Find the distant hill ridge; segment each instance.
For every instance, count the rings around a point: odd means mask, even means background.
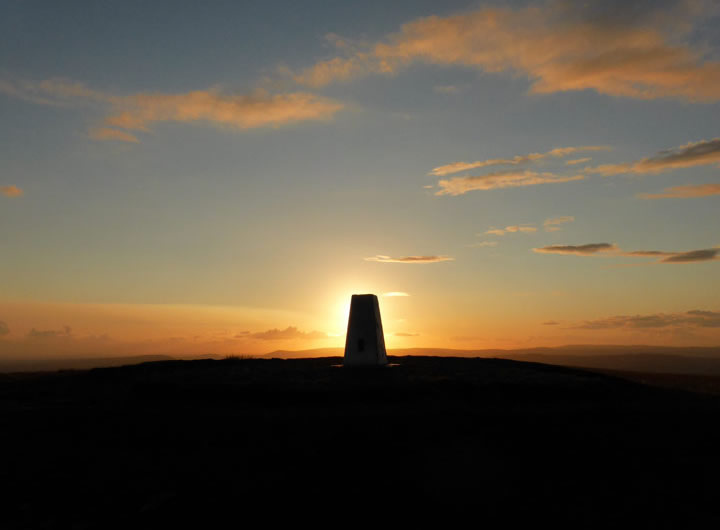
[[[635,345],[567,345],[556,347],[543,347],[520,349],[482,349],[470,350],[439,348],[408,348],[388,350],[390,356],[411,356],[466,357],[499,358],[585,368],[656,373],[720,375],[720,347],[678,347]],[[32,372],[66,370],[77,370],[180,359],[196,359],[200,358],[221,359],[227,355],[209,354],[192,356],[150,355],[113,357],[56,358],[34,359],[0,359],[0,372]],[[344,348],[318,348],[298,351],[280,350],[261,355],[252,355],[246,357],[292,359],[326,357],[342,357]]]
[[[568,345],[557,347],[543,347],[509,350],[499,349],[467,350],[436,348],[410,348],[389,350],[387,354],[397,356],[422,356],[491,357],[577,367],[660,373],[720,375],[720,347],[677,347],[634,345],[630,346],[616,345]],[[342,348],[322,348],[309,350],[295,351],[280,350],[261,356],[265,358],[284,358],[288,359],[312,357],[341,356],[343,352]]]

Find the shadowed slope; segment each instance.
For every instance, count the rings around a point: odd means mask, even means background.
[[[545,518],[587,526],[612,520],[687,523],[692,520],[718,520],[720,510],[712,493],[720,467],[717,399],[650,388],[581,370],[495,359],[408,357],[390,359],[400,367],[357,370],[331,367],[338,359],[276,360],[170,361],[73,373],[4,375],[0,379],[0,414],[3,424],[2,451],[8,456],[5,477],[13,487],[7,502],[10,527],[72,526],[96,528],[199,524],[212,527],[225,516],[239,520],[257,513],[267,518],[326,517],[329,513],[353,509],[350,500],[379,494],[378,503],[365,503],[353,518],[378,517],[387,504],[397,508],[390,514],[403,520],[468,516],[485,521]]]

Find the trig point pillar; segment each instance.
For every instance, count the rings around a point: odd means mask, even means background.
[[[384,365],[388,364],[378,300],[377,296],[370,294],[361,295],[352,295],[343,364],[347,366],[361,366]]]

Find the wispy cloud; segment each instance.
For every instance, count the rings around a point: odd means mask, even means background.
[[[61,338],[65,337],[68,338],[72,336],[72,330],[70,326],[65,326],[61,329],[57,330],[38,330],[33,328],[27,333],[27,338],[32,339],[50,339]]]
[[[478,242],[466,245],[467,247],[474,248],[495,247],[498,245],[498,241],[480,241],[482,242]]]
[[[24,194],[23,190],[18,187],[14,185],[9,185],[5,186],[0,186],[0,192],[4,195],[8,197],[19,197]]]
[[[720,195],[720,184],[706,184],[702,185],[686,185],[667,188],[660,193],[654,194],[639,194],[638,197],[644,199],[680,198],[690,198],[705,197],[715,195]]]
[[[660,261],[663,263],[689,263],[706,261],[717,260],[720,253],[720,249],[705,249],[681,252],[666,253]]]
[[[693,310],[683,313],[674,313],[666,314],[662,313],[646,315],[623,315],[585,321],[573,327],[577,329],[594,330],[602,330],[623,328],[636,330],[675,327],[720,328],[720,312]]]
[[[416,337],[420,335],[419,333],[398,332],[397,332],[393,334],[393,336],[400,337]]]
[[[590,256],[604,253],[615,252],[619,250],[615,244],[605,243],[591,243],[593,244],[575,245],[552,245],[539,248],[534,248],[533,251],[537,253],[560,254],[565,254],[585,256]]]
[[[134,143],[138,143],[139,141],[137,137],[129,133],[120,130],[102,127],[89,130],[89,138],[96,140],[113,140]]]
[[[438,181],[438,187],[442,188],[434,195],[450,195],[455,196],[478,190],[486,190],[560,183],[585,179],[583,175],[567,176],[562,176],[547,172],[542,173],[526,170],[519,172],[497,172],[479,176],[456,177],[451,179]]]
[[[306,339],[310,340],[327,339],[328,335],[319,331],[303,332],[294,327],[290,326],[283,330],[275,328],[262,332],[252,333],[245,336],[255,339],[264,340],[287,340]]]
[[[511,233],[533,233],[537,231],[537,227],[526,225],[520,226],[507,226],[505,229],[506,232]]]
[[[559,322],[555,321],[546,321],[541,324],[543,325],[550,326],[559,325]]]
[[[369,261],[385,263],[398,263],[417,264],[434,263],[448,261],[454,261],[453,257],[442,255],[418,256],[396,257],[398,258],[382,255],[378,255],[371,257],[366,257],[365,260]]]
[[[604,243],[594,243],[582,245],[553,245],[532,249],[536,253],[577,255],[584,256],[611,256],[641,258],[655,258],[656,263],[690,263],[719,260],[720,248],[703,249],[687,251],[668,251],[646,250],[624,251],[614,244]]]
[[[503,236],[507,233],[532,233],[537,232],[537,227],[527,224],[523,225],[516,225],[508,226],[504,228],[498,228],[492,227],[483,234],[492,235]]]
[[[403,292],[394,291],[392,292],[388,292],[383,294],[383,296],[388,297],[409,297],[410,295],[409,293]]]
[[[275,127],[308,120],[327,120],[344,107],[341,103],[309,93],[270,94],[260,91],[249,95],[227,94],[211,89],[178,94],[146,93],[137,94],[123,99],[121,103],[116,105],[113,113],[104,120],[108,125],[124,129],[137,130],[145,130],[153,123],[170,121],[177,122],[204,122],[239,129],[247,129],[263,127]]]
[[[592,158],[590,157],[583,157],[585,158],[581,158],[569,160],[564,163],[567,165],[576,165],[586,163],[592,160]]]
[[[452,95],[460,93],[460,88],[456,86],[452,85],[441,85],[433,87],[433,90],[438,93],[443,94]]]
[[[682,146],[661,151],[651,157],[641,159],[634,162],[615,164],[606,164],[588,168],[583,171],[606,176],[620,174],[635,174],[656,173],[676,169],[715,164],[720,164],[720,137],[710,140],[703,140],[686,144]]]
[[[18,79],[0,78],[0,93],[32,103],[59,107],[68,106],[81,102],[111,104],[117,99],[113,96],[90,88],[82,83],[60,78],[56,78],[37,81]]]
[[[445,17],[433,16],[417,19],[403,25],[399,31],[376,43],[349,50],[344,54],[318,63],[294,75],[295,82],[312,86],[346,81],[369,74],[392,74],[417,62],[478,68],[489,73],[511,72],[527,76],[533,93],[548,93],[589,89],[607,95],[646,99],[671,97],[694,101],[715,101],[720,99],[720,63],[707,58],[702,49],[689,46],[683,38],[703,12],[684,1],[675,9],[662,14],[659,8],[645,10],[646,16],[640,17],[629,3],[625,8],[613,3],[615,17],[599,16],[597,3],[589,8],[566,3],[559,10],[556,3],[550,2],[546,5],[521,8],[485,8],[473,12]]]
[[[550,232],[559,231],[560,227],[559,225],[571,222],[574,222],[575,218],[572,216],[560,216],[562,217],[550,218],[545,220],[543,224],[544,228],[546,232]]]
[[[138,142],[137,137],[126,131],[147,131],[151,125],[162,122],[203,123],[240,130],[269,127],[273,128],[306,121],[319,121],[328,120],[345,107],[341,102],[306,92],[281,93],[275,94],[260,90],[247,94],[224,92],[217,88],[180,93],[143,92],[124,96],[106,93],[91,89],[80,83],[59,79],[40,81],[10,81],[0,78],[0,92],[35,103],[59,106],[68,106],[88,104],[99,105],[109,110],[102,126],[91,128],[89,136],[97,140],[116,140],[128,142]]]
[[[610,150],[609,146],[583,146],[579,147],[568,147],[556,148],[543,153],[532,153],[524,155],[517,155],[511,158],[504,158],[481,160],[473,162],[456,162],[434,168],[429,174],[437,176],[443,176],[467,170],[499,165],[521,165],[541,160],[552,157],[559,158],[567,156],[576,152],[587,151],[599,151]]]

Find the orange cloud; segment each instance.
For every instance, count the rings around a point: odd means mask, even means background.
[[[453,85],[441,85],[433,87],[434,91],[441,94],[446,94],[451,95],[459,93],[462,90],[458,87]]]
[[[526,226],[507,226],[505,229],[506,232],[511,233],[533,233],[537,231],[537,228],[533,226],[529,226],[525,225]]]
[[[490,159],[468,163],[464,162],[456,162],[434,168],[429,174],[437,176],[443,176],[467,170],[496,165],[515,165],[524,164],[552,157],[561,158],[580,151],[593,151],[610,150],[610,147],[604,146],[582,146],[580,147],[570,147],[556,148],[544,153],[532,153],[525,155],[517,155],[508,159]],[[580,159],[583,160],[591,160],[589,159]]]
[[[204,90],[180,94],[142,93],[120,99],[114,106],[115,112],[105,120],[108,125],[119,128],[135,130],[146,130],[150,124],[167,121],[182,122],[203,122],[243,129],[263,127],[275,127],[308,120],[327,120],[344,107],[341,103],[322,97],[307,93],[269,94],[261,91],[251,95],[233,95],[223,94],[215,90]]]
[[[114,140],[135,143],[139,142],[137,137],[129,133],[115,129],[107,128],[95,128],[90,131],[89,136],[91,139],[98,140]]]
[[[434,195],[461,195],[474,190],[488,190],[512,187],[518,187],[574,181],[585,179],[583,175],[565,177],[546,172],[540,173],[527,170],[520,172],[496,172],[481,176],[458,177],[447,180],[438,180],[438,185],[441,189]]]
[[[591,89],[603,94],[646,99],[672,97],[695,101],[714,101],[720,99],[720,62],[705,59],[702,51],[678,42],[680,36],[692,26],[694,13],[675,13],[674,23],[667,24],[671,17],[648,16],[643,20],[632,17],[617,17],[613,20],[597,16],[567,17],[551,3],[545,6],[516,9],[490,8],[448,17],[429,16],[404,24],[399,32],[349,55],[320,62],[294,76],[297,82],[315,87],[374,73],[393,73],[417,62],[478,68],[491,73],[512,72],[526,76],[531,81],[531,93],[547,93]]]
[[[703,185],[689,185],[666,188],[662,193],[656,194],[641,194],[637,196],[644,199],[677,198],[690,198],[703,197],[715,195],[720,195],[720,184],[707,184]]]
[[[661,261],[663,263],[687,263],[705,261],[717,260],[717,257],[720,253],[720,249],[701,249],[703,250],[698,250],[683,252],[667,253]]]
[[[606,176],[629,173],[635,174],[656,173],[676,169],[715,164],[720,164],[720,137],[707,141],[703,140],[689,143],[680,147],[663,150],[653,156],[633,162],[617,164],[607,164],[584,169],[588,173],[600,174]]]
[[[24,194],[23,190],[18,187],[14,185],[10,185],[6,186],[0,186],[0,191],[4,195],[8,197],[19,197]]]
[[[563,224],[570,222],[574,222],[575,218],[572,216],[561,216],[563,217],[550,218],[545,220],[543,224],[544,228],[546,232],[550,232],[559,231],[561,227],[557,226]]]
[[[586,163],[592,160],[592,158],[590,157],[584,157],[586,158],[581,158],[577,159],[569,160],[564,163],[567,165],[574,165]]]
[[[492,227],[483,234],[488,234],[492,235],[503,236],[507,233],[533,233],[537,231],[537,228],[531,225],[515,225],[511,226],[508,226],[503,229],[499,229]]]
[[[467,247],[474,248],[495,247],[498,245],[498,241],[481,241],[483,242],[479,242],[466,245]]]
[[[624,315],[586,321],[574,327],[575,329],[600,330],[623,328],[630,329],[646,329],[676,327],[707,328],[720,328],[720,312],[693,310],[682,313],[639,315],[628,316]]]
[[[595,244],[573,245],[554,245],[538,248],[534,248],[533,251],[537,253],[564,254],[569,254],[585,256],[595,255],[601,253],[615,252],[620,249],[615,244],[603,243],[593,243]]]
[[[268,340],[285,340],[308,339],[316,340],[319,339],[327,339],[328,335],[319,331],[303,332],[292,326],[287,327],[289,328],[282,330],[276,328],[261,332],[246,335],[253,339]]]
[[[720,248],[704,249],[688,251],[674,252],[650,250],[624,251],[614,244],[602,243],[594,243],[596,244],[574,245],[553,245],[533,249],[535,253],[558,254],[566,254],[586,256],[608,255],[625,257],[646,258],[659,258],[655,263],[689,263],[719,260],[718,255],[720,255]]]
[[[408,297],[411,295],[405,292],[388,292],[383,294],[383,296],[388,297]]]
[[[107,103],[113,100],[113,96],[89,88],[81,83],[60,78],[56,78],[39,81],[22,80],[5,78],[0,80],[0,93],[33,103],[54,106],[69,106],[73,101],[82,100],[90,102],[100,102]]]
[[[105,126],[91,129],[89,135],[92,139],[137,142],[137,138],[126,130],[146,131],[154,123],[171,121],[184,123],[201,122],[243,130],[264,127],[278,127],[299,122],[329,120],[345,106],[341,103],[318,95],[302,92],[273,94],[260,90],[250,94],[228,94],[216,89],[201,90],[177,94],[155,93],[139,93],[127,96],[119,96],[91,89],[82,84],[60,79],[53,79],[41,81],[10,81],[0,78],[0,92],[15,97],[40,104],[63,106],[93,103],[109,107],[109,115],[105,120]]]
[[[447,261],[454,261],[453,257],[441,255],[421,256],[411,256],[394,258],[389,256],[381,255],[375,255],[377,256],[365,258],[365,261],[369,261],[385,263],[403,263],[416,264],[433,263]]]

